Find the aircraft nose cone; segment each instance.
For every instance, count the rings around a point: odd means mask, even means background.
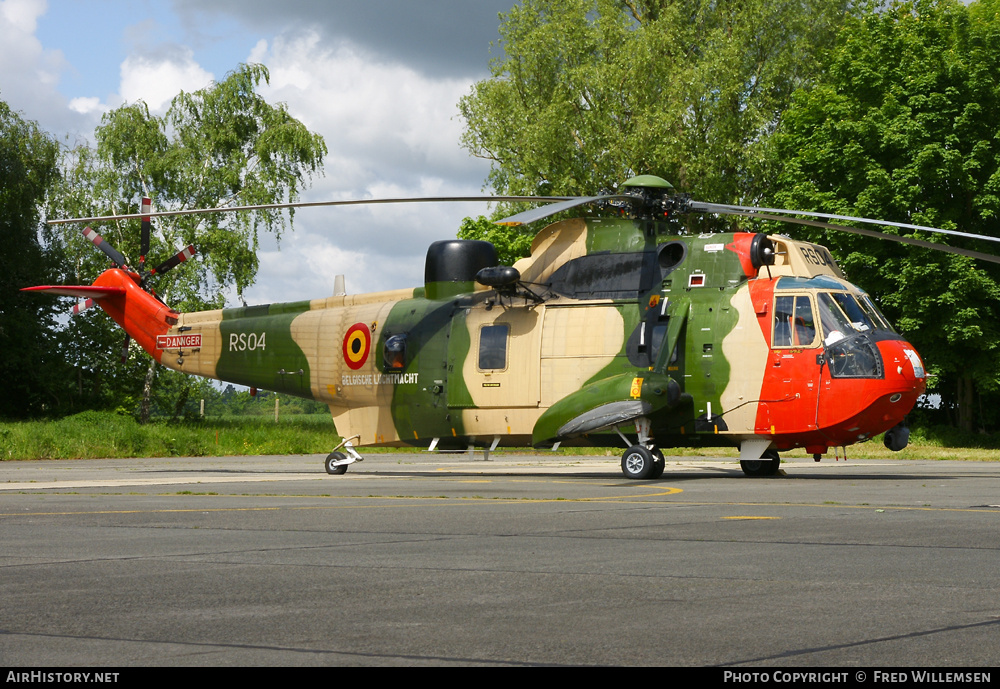
[[[926,371],[922,359],[913,345],[903,340],[883,341],[879,343],[879,348],[885,363],[885,378],[888,383],[898,383],[904,381],[911,383],[910,388],[914,389],[919,388],[921,395],[926,385]]]

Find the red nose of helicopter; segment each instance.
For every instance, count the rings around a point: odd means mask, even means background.
[[[779,279],[776,284],[770,361],[765,379],[770,404],[762,405],[766,419],[758,418],[758,429],[765,425],[780,449],[803,447],[811,454],[822,455],[830,448],[850,445],[889,431],[885,444],[896,451],[906,445],[907,433],[902,423],[926,388],[926,371],[917,350],[893,329],[868,295],[845,281],[827,276],[809,279]]]
[[[835,447],[856,443],[901,426],[918,399],[926,389],[926,374],[922,362],[914,347],[903,339],[876,341],[876,352],[862,354],[871,370],[863,372],[871,376],[853,378],[835,377],[838,366],[842,368],[858,365],[843,361],[853,353],[834,347],[828,347],[826,356],[831,375],[823,378],[824,393],[829,396],[818,424],[820,431],[829,438],[828,445]],[[901,442],[893,437],[886,444]]]

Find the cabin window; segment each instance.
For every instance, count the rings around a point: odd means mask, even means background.
[[[794,296],[780,296],[776,298],[774,312],[774,329],[772,341],[772,347],[806,347],[811,346],[816,338],[816,328],[810,296],[805,295],[796,295]]]
[[[383,367],[385,371],[396,371],[401,370],[405,367],[406,359],[406,345],[407,335],[403,333],[390,336],[385,341],[383,349]]]
[[[507,368],[507,345],[510,326],[505,324],[483,326],[480,331],[479,362],[479,370],[502,370]]]

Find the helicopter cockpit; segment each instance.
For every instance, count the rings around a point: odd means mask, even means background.
[[[897,340],[901,339],[869,295],[844,280],[828,275],[821,275],[812,278],[780,277],[776,283],[772,339],[772,349],[790,349],[825,348],[824,360],[833,378],[884,378],[882,357],[876,343],[881,340]],[[922,369],[917,375],[922,377]]]

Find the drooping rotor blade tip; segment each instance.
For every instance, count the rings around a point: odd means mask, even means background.
[[[785,218],[765,218],[765,214],[776,214],[801,215],[827,219],[863,223],[887,227],[893,227],[995,242],[1000,242],[1000,237],[977,234],[913,224],[859,217],[810,211],[708,203],[692,200],[689,205],[691,210],[695,212],[704,212],[725,215],[741,215],[745,217],[756,217],[784,222],[796,223],[796,220]],[[830,229],[840,229],[840,225]]]

